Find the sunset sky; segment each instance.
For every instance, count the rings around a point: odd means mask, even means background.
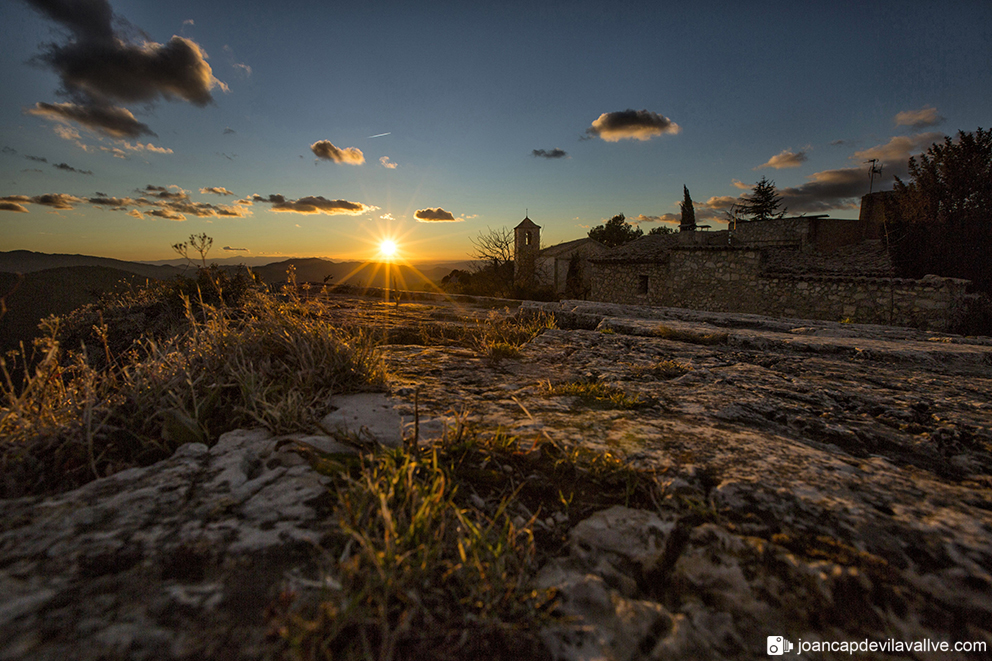
[[[882,189],[906,172],[906,159],[946,135],[992,125],[992,4],[986,0],[939,2],[501,2],[497,3],[268,1],[4,0],[0,5],[0,248],[149,260],[173,258],[170,245],[204,231],[215,239],[212,256],[318,256],[337,260],[373,258],[380,237],[395,234],[402,257],[414,260],[465,259],[473,238],[488,228],[513,227],[527,214],[543,228],[542,246],[577,238],[620,211],[644,229],[676,221],[684,184],[692,192],[698,220],[720,230],[725,209],[764,175],[776,182],[790,214],[821,213],[852,219],[868,186],[867,158],[884,162]]]

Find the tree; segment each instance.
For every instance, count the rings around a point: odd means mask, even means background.
[[[684,199],[681,205],[681,216],[680,231],[695,231],[696,226],[693,203],[688,190],[684,184]]]
[[[479,288],[478,293],[484,295],[506,296],[513,290],[514,268],[513,262],[514,250],[514,232],[506,227],[498,229],[487,229],[487,233],[480,232],[478,238],[471,240],[475,250],[470,255],[481,263],[476,269],[473,285]]]
[[[782,218],[787,209],[783,207],[780,212],[778,208],[782,205],[781,197],[776,190],[774,182],[764,177],[754,186],[751,194],[744,197],[739,206],[738,212],[742,220],[765,220]]]
[[[652,228],[648,233],[648,235],[658,235],[675,234],[676,230],[671,227],[662,225]]]
[[[959,131],[956,139],[947,136],[942,143],[933,143],[925,153],[909,159],[909,182],[904,182],[896,176],[894,192],[898,217],[887,226],[893,262],[903,277],[919,277],[930,274],[969,279],[982,291],[992,293],[992,270],[987,259],[992,246],[992,131],[979,128],[974,134]]]
[[[610,247],[615,247],[621,245],[639,238],[643,235],[643,231],[639,228],[633,226],[625,220],[625,214],[621,213],[614,216],[603,225],[599,225],[589,230],[588,235],[591,238]]]

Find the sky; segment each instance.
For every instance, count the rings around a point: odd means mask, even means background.
[[[775,182],[790,215],[821,214],[854,219],[869,183],[867,159],[877,158],[883,169],[873,189],[891,188],[894,176],[906,177],[908,158],[948,135],[992,126],[992,4],[985,0],[941,2],[623,2],[383,2],[68,0],[4,0],[0,13],[0,249],[96,255],[133,261],[175,258],[171,245],[204,232],[214,239],[212,258],[252,255],[374,259],[382,238],[394,237],[403,260],[466,260],[478,235],[514,226],[527,215],[542,228],[542,247],[581,237],[619,212],[643,229],[677,224],[684,185],[691,193],[698,223],[725,228],[726,210],[764,176]]]

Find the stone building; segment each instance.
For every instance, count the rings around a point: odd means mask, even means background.
[[[519,284],[536,287],[552,287],[555,293],[571,298],[587,298],[592,288],[590,259],[603,255],[610,250],[606,245],[589,238],[578,239],[542,249],[540,245],[540,228],[528,216],[514,228],[514,279]]]
[[[690,231],[667,235],[649,235],[591,258],[591,300],[616,303],[678,307],[704,310],[914,326],[942,330],[952,327],[966,307],[968,281],[931,276],[918,280],[896,278],[884,240],[884,225],[875,213],[854,220],[832,219],[820,216],[740,222],[728,230],[709,232]]]

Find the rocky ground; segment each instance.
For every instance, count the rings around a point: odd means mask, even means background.
[[[561,530],[568,544],[537,573],[536,585],[557,588],[571,620],[543,634],[549,650],[561,658],[764,658],[767,635],[798,641],[982,641],[992,646],[992,339],[943,336],[896,328],[585,303],[525,304],[516,314],[554,314],[558,324],[523,347],[519,356],[493,359],[467,347],[425,343],[421,328],[470,323],[490,313],[484,308],[421,300],[388,307],[372,301],[332,299],[341,322],[388,330],[393,343],[384,347],[394,411],[404,416],[408,436],[416,399],[422,438],[457,423],[507,431],[521,439],[602,449],[659,474],[658,502],[650,510],[615,506],[573,521],[564,510],[536,525]],[[0,658],[66,658],[261,657],[274,653],[261,630],[265,605],[283,589],[316,590],[334,574],[315,550],[328,530],[324,481],[290,448],[302,439],[274,439],[262,431],[227,434],[213,449],[191,443],[162,465],[120,473],[58,497],[0,501]],[[982,654],[878,653],[858,658],[987,658]]]

